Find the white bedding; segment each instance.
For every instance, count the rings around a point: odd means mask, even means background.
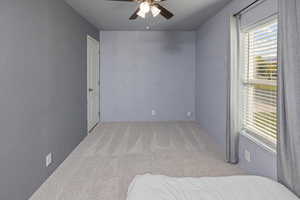
[[[146,174],[141,176],[136,176],[129,187],[127,200],[299,200],[295,195],[282,185],[276,182],[266,178],[254,176],[237,176],[227,177],[183,178],[175,178],[164,176]]]

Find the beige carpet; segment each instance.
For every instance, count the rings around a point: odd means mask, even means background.
[[[30,200],[125,200],[128,186],[135,175],[147,173],[160,174],[179,177],[186,176],[198,177],[205,176],[218,176],[242,174],[242,171],[236,166],[226,164],[223,160],[223,153],[218,152],[217,148],[208,135],[199,129],[197,124],[192,122],[143,122],[139,123],[106,123],[96,128],[74,151],[56,171],[41,187],[33,196]]]

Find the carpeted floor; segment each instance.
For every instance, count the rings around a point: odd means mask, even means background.
[[[193,177],[210,176],[223,176],[239,174],[244,174],[237,166],[227,164],[223,160],[223,153],[219,152],[216,145],[212,142],[211,138],[200,129],[196,123],[192,122],[144,122],[136,123],[130,122],[128,123],[106,123],[99,126],[82,142],[66,160],[32,197],[31,200],[126,200],[126,194],[129,184],[135,175],[147,173],[159,174],[182,177],[183,176]]]

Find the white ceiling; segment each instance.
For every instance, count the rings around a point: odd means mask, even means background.
[[[161,5],[165,7],[176,15],[171,20],[167,20],[160,16],[155,18],[149,17],[146,19],[139,19],[131,21],[128,19],[137,7],[137,3],[125,2],[119,2],[104,0],[64,0],[84,17],[93,24],[102,30],[145,30],[146,26],[150,26],[152,30],[191,30],[195,29],[206,19],[214,14],[231,0],[167,0],[166,2],[162,2]]]

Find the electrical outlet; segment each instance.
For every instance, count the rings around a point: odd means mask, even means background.
[[[251,162],[251,153],[247,150],[246,149],[244,153],[245,159],[247,162]]]
[[[187,117],[190,118],[192,117],[192,112],[187,112]]]
[[[46,157],[46,167],[48,167],[52,162],[52,153],[49,153]]]
[[[156,116],[156,111],[154,110],[152,110],[152,116]]]

